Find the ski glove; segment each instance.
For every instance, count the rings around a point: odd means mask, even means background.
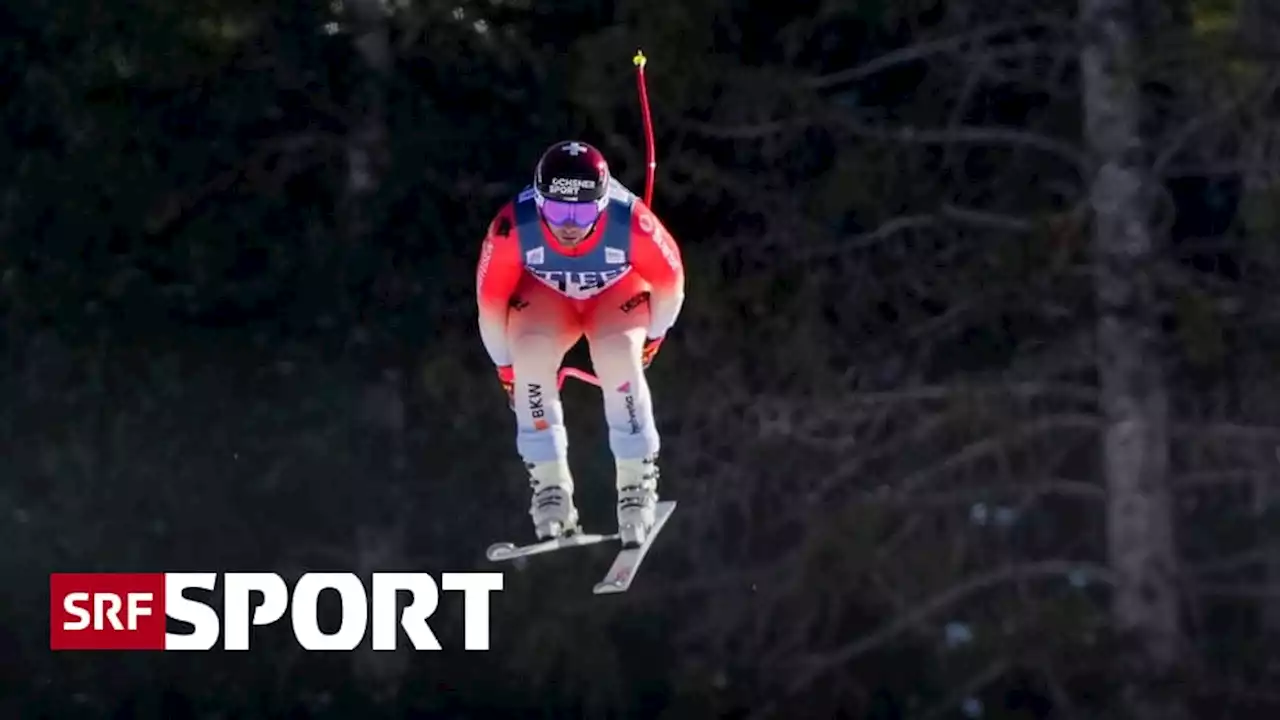
[[[658,351],[663,341],[663,337],[646,339],[642,349],[641,356],[642,366],[647,369],[651,364]]]
[[[510,408],[514,408],[514,372],[511,365],[496,367],[497,374],[501,385],[507,397]]]

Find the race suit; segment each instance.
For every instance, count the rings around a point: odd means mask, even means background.
[[[511,366],[514,376],[513,409],[516,415],[516,450],[526,462],[537,463],[567,458],[568,440],[556,376],[566,353],[584,335],[588,340],[592,364],[600,381],[611,449],[616,459],[653,457],[661,447],[654,420],[653,403],[641,356],[646,340],[662,339],[674,324],[683,306],[685,278],[681,253],[675,240],[643,201],[614,179],[610,181],[608,205],[586,238],[570,248],[557,240],[539,217],[532,188],[527,188],[503,207],[489,225],[476,272],[479,333],[490,359],[498,367]]]

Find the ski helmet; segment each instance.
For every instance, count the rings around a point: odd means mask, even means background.
[[[578,141],[562,141],[553,145],[544,152],[536,167],[533,187],[540,198],[564,203],[600,203],[607,199],[610,174],[607,163],[602,153],[592,145]]]

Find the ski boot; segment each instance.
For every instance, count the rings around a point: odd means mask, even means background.
[[[538,540],[544,540],[572,535],[579,530],[579,515],[573,501],[574,484],[566,461],[558,460],[540,463],[525,463],[530,475],[532,493],[530,513]]]
[[[618,495],[617,518],[621,542],[624,547],[633,548],[643,544],[655,522],[658,478],[657,455],[641,459],[620,459],[616,461],[617,476],[616,483]]]

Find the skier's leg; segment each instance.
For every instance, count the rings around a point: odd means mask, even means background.
[[[654,521],[658,479],[657,457],[660,449],[660,438],[654,419],[653,400],[641,361],[641,353],[649,320],[648,285],[633,275],[612,287],[594,301],[588,312],[586,330],[593,364],[600,380],[611,449],[615,458],[619,527],[627,544],[639,543]]]
[[[530,514],[539,538],[551,537],[578,530],[578,514],[573,501],[574,485],[568,462],[568,438],[557,383],[557,373],[565,354],[581,336],[581,324],[572,302],[530,278],[525,278],[516,291],[509,314],[508,332],[513,364],[517,451],[525,463],[530,475],[532,494]]]

